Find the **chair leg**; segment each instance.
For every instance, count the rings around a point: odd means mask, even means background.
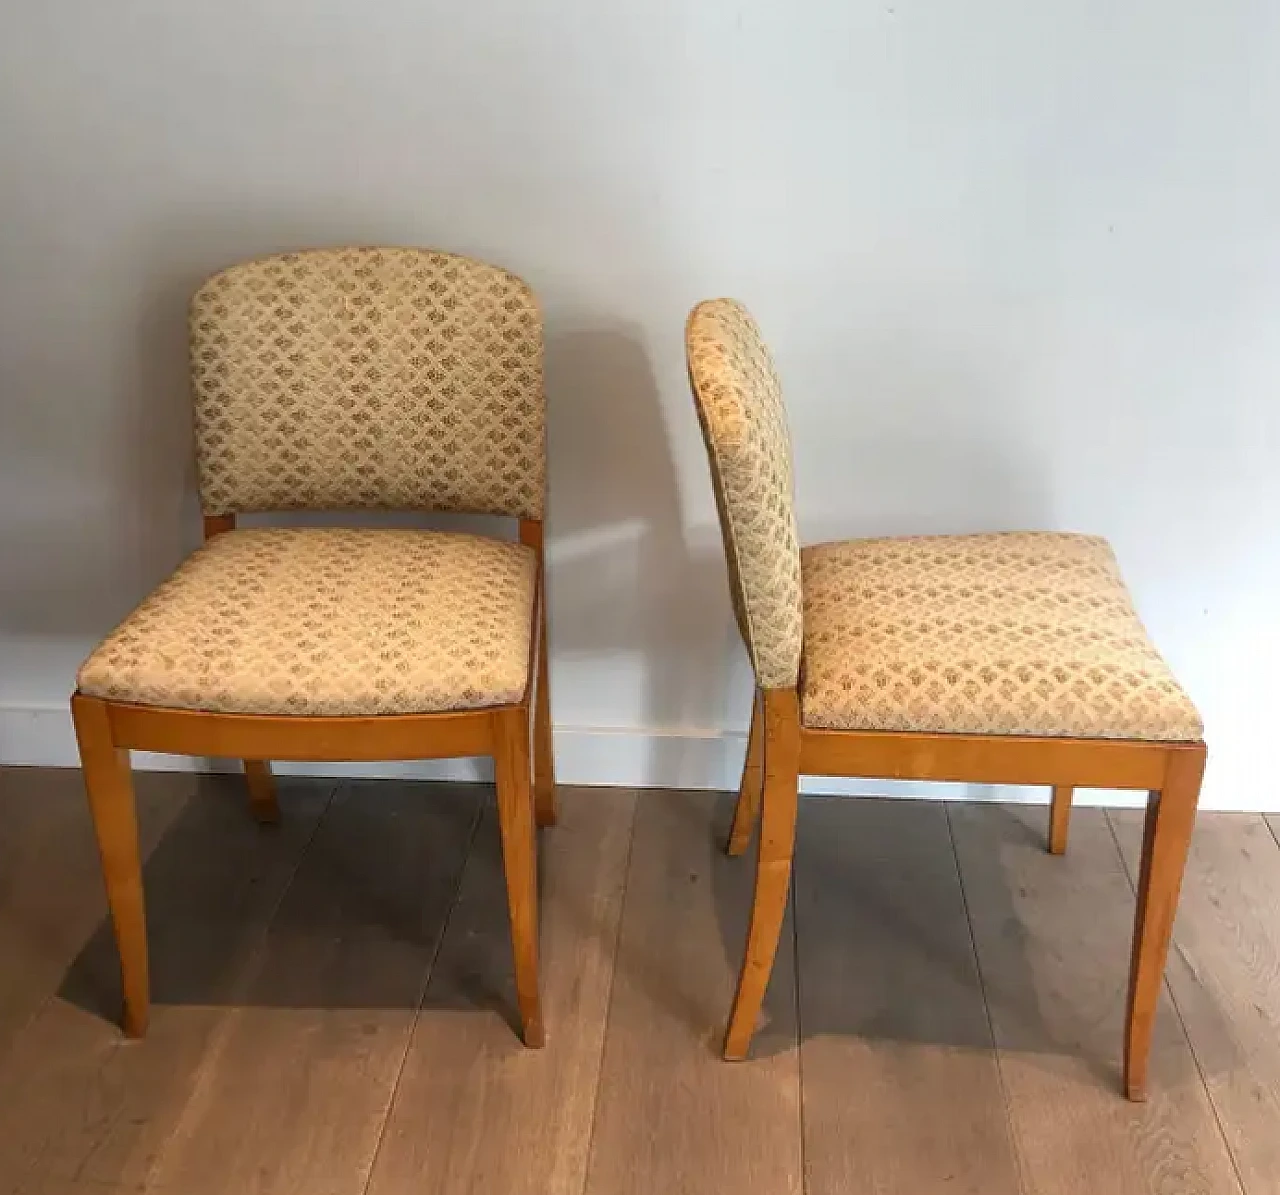
[[[757,690],[753,706],[743,771],[731,829],[726,849],[729,856],[739,856],[744,853],[750,841],[760,811],[761,791],[763,779],[762,763],[761,696]]]
[[[100,856],[107,896],[120,960],[124,1006],[123,1023],[125,1035],[137,1039],[145,1034],[149,1017],[149,978],[144,899],[135,806],[128,752],[114,746],[107,707],[103,701],[76,694],[71,701],[83,775]]]
[[[1051,854],[1058,855],[1064,854],[1067,846],[1073,791],[1072,786],[1054,786],[1052,792],[1048,849]]]
[[[533,745],[534,793],[536,819],[538,826],[552,826],[557,820],[552,728],[549,691],[549,669],[547,647],[547,618],[544,592],[540,616],[537,678],[534,709]]]
[[[540,1003],[538,968],[538,896],[536,842],[530,766],[528,712],[522,708],[501,711],[494,715],[494,753],[498,811],[512,940],[517,998],[525,1045],[538,1049],[546,1043]]]
[[[749,1050],[772,969],[789,894],[798,798],[800,735],[797,695],[794,689],[763,690],[761,702],[763,773],[762,826],[754,894],[746,945],[723,1053],[727,1061],[744,1059]]]
[[[251,811],[254,817],[260,824],[269,825],[279,824],[280,814],[276,792],[276,788],[269,761],[259,760],[244,760],[243,764],[251,803]]]
[[[1142,1101],[1146,1096],[1149,1056],[1154,1023],[1188,850],[1190,845],[1205,760],[1205,749],[1201,747],[1171,750],[1163,789],[1149,795],[1138,886],[1124,1050],[1124,1087],[1129,1100]]]

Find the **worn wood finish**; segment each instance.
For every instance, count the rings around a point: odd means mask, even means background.
[[[219,1195],[228,1191],[360,1192],[367,1180],[415,1016],[457,887],[477,819],[483,789],[462,785],[380,784],[365,782],[341,786],[267,930],[258,958],[237,994],[235,1010],[219,1026],[202,1063],[197,1084],[148,1176],[151,1187],[192,1195]]]
[[[586,1195],[651,1195],[655,1192],[744,1192],[795,1195],[801,1190],[801,1147],[793,933],[789,917],[785,926],[751,1064],[731,1067],[719,1059],[720,1024],[733,989],[735,964],[745,930],[751,882],[751,870],[726,857],[719,846],[731,815],[731,799],[708,793],[650,791],[641,796],[636,817]]]
[[[149,1016],[149,983],[146,926],[138,830],[128,752],[114,745],[107,704],[78,694],[72,698],[72,711],[85,783],[102,864],[103,875],[120,961],[123,990],[123,1028],[128,1037],[138,1037],[145,1033]]]
[[[585,1179],[636,802],[634,792],[615,788],[563,791],[560,826],[544,840],[541,949],[546,1016],[556,1029],[553,1049],[522,1051],[507,1026],[516,1009],[501,850],[495,812],[491,809],[479,829],[417,1021],[368,1190],[371,1195],[396,1195],[414,1189],[449,1195],[544,1195],[549,1192],[581,1192]]]
[[[762,701],[758,690],[753,701],[751,719],[740,787],[726,849],[731,856],[738,856],[744,853],[750,842],[759,814],[763,777]]]
[[[545,1045],[545,1031],[541,1009],[538,960],[538,903],[537,854],[529,750],[529,722],[527,709],[494,714],[495,780],[513,952],[518,1005],[524,1043],[533,1049]]]
[[[843,1195],[847,1192],[982,1192],[986,1195],[1020,1195],[1017,1162],[944,805],[936,802],[811,798],[800,803],[795,864],[795,912],[800,1002],[801,1064],[807,1188],[811,1195]]]
[[[492,754],[491,709],[418,715],[390,715],[359,717],[309,717],[227,714],[111,703],[110,712],[114,742],[123,747],[188,755],[272,760],[369,761],[446,758]]]
[[[533,788],[538,826],[554,825],[557,819],[552,722],[550,708],[549,663],[547,636],[548,620],[544,536],[544,524],[539,520],[521,519],[519,525],[519,540],[536,551],[538,559],[538,597],[536,605],[534,639],[536,643],[536,690],[534,700],[533,731]],[[535,674],[531,667],[531,681]]]
[[[973,934],[1026,1191],[1054,1195],[1239,1195],[1230,1160],[1178,1018],[1167,997],[1157,1021],[1151,1060],[1150,1100],[1130,1104],[1116,1098],[1116,1049],[1125,1025],[1125,960],[1131,925],[1132,893],[1103,810],[1076,810],[1071,852],[1059,859],[1043,851],[1042,811],[1022,806],[958,804],[948,806]]]
[[[223,1024],[241,1001],[268,923],[327,804],[332,786],[315,780],[282,780],[280,801],[287,815],[278,832],[263,835],[234,800],[243,782],[238,778],[169,773],[139,775],[145,843],[155,837],[150,821],[162,804],[164,835],[147,860],[144,871],[151,902],[149,930],[155,1002],[149,1032],[141,1042],[126,1042],[104,1014],[118,998],[118,964],[109,923],[102,921],[66,975],[0,1063],[0,1093],[22,1092],[21,1100],[0,1095],[0,1185],[51,1176],[140,1189],[198,1089],[203,1063]]]
[[[747,1055],[768,983],[789,896],[798,796],[800,740],[799,708],[795,690],[762,690],[761,705],[763,765],[761,835],[747,939],[723,1050],[725,1060],[741,1060]]]
[[[262,760],[244,760],[243,765],[250,796],[252,814],[260,824],[269,825],[277,824],[280,816],[274,780],[269,762]]]
[[[1194,823],[1206,756],[1202,751],[1170,753],[1166,778],[1159,792],[1150,794],[1136,899],[1136,911],[1126,1024],[1124,1082],[1130,1100],[1145,1099],[1150,1041],[1157,1003],[1163,986],[1166,958]]]
[[[1271,1195],[1280,1171],[1280,936],[1280,853],[1263,818],[1250,814],[1201,814],[1194,833],[1169,965],[1169,984],[1248,1195]],[[1132,811],[1109,811],[1109,817],[1135,884],[1142,859],[1142,815]]]
[[[1063,785],[1054,785],[1052,790],[1048,847],[1051,854],[1060,855],[1064,854],[1067,847],[1073,796],[1073,787]]]
[[[998,784],[1049,784],[1094,787],[1154,789],[1163,782],[1169,752],[1196,751],[1197,744],[1165,744],[1116,740],[1092,740],[984,735],[822,730],[805,729],[802,741],[801,772],[807,774]]]

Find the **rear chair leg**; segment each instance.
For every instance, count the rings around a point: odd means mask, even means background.
[[[123,1026],[126,1035],[135,1039],[144,1036],[149,1018],[149,976],[144,901],[135,807],[128,752],[114,746],[106,702],[76,694],[71,703],[85,785],[102,865],[107,897],[120,959],[124,1003]]]
[[[731,829],[726,849],[729,856],[740,856],[747,849],[759,815],[763,780],[762,759],[762,699],[758,690],[753,705],[745,761]]]
[[[1149,794],[1138,888],[1124,1048],[1124,1087],[1129,1100],[1140,1101],[1146,1098],[1149,1056],[1153,1029],[1184,870],[1192,833],[1205,761],[1204,746],[1171,749],[1163,789]]]
[[[1067,846],[1073,791],[1072,786],[1053,786],[1048,847],[1050,853],[1057,855],[1064,855]]]
[[[763,816],[755,888],[745,951],[723,1052],[727,1060],[742,1060],[748,1053],[770,977],[789,894],[798,798],[800,735],[797,697],[794,689],[776,689],[762,692]]]
[[[279,824],[280,814],[276,792],[276,788],[269,761],[261,760],[244,760],[243,764],[251,803],[251,811],[254,817],[260,824],[271,825]]]

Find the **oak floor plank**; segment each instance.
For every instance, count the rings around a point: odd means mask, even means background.
[[[195,790],[149,857],[144,868],[154,1004],[149,1034],[139,1043],[124,1040],[114,1022],[119,1008],[118,966],[108,922],[104,918],[68,971],[58,991],[21,1034],[0,1066],[0,1090],[21,1092],[21,1099],[0,1100],[0,1191],[34,1181],[77,1180],[138,1186],[189,1097],[213,1029],[225,1015],[329,798],[331,786],[307,782],[282,782],[283,825],[266,831],[248,816],[241,784],[228,777],[195,778]]]
[[[364,1190],[417,1008],[453,902],[485,790],[479,786],[357,783],[341,785],[267,930],[257,961],[232,1010],[219,1025],[191,1093],[148,1174],[149,1186],[189,1194],[243,1192],[354,1195]]]
[[[1018,1168],[946,814],[941,803],[809,797],[800,802],[795,887],[806,1171],[810,1195],[835,1195],[849,1191],[918,1192],[949,1191],[988,1195],[1017,1195]]]
[[[1128,1103],[1120,1093],[1119,1065],[1134,903],[1133,894],[1104,811],[1078,808],[1073,817],[1071,843],[1065,857],[1053,857],[1044,850],[1044,809],[970,804],[951,806],[949,810],[1027,1195],[1239,1195],[1239,1183],[1180,1022],[1166,994],[1161,1000],[1152,1048],[1150,1098],[1144,1105]]]
[[[83,783],[79,769],[29,768],[0,768],[0,1057],[57,988],[66,969],[105,914],[104,890]],[[198,778],[190,774],[154,773],[136,777],[140,846],[145,858],[196,787]]]
[[[643,792],[638,803],[586,1190],[591,1195],[704,1195],[708,1192],[767,1192],[771,1195],[796,1195],[801,1189],[801,1131],[793,931],[789,911],[751,1057],[741,1063],[725,1063],[719,1053],[745,936],[754,868],[752,859],[730,859],[721,851],[733,807],[731,798],[714,794],[656,791]]]
[[[417,1022],[369,1187],[370,1195],[397,1195],[408,1190],[427,1190],[443,1195],[542,1195],[583,1191],[636,800],[634,792],[621,789],[560,790],[560,821],[540,834],[541,976],[548,1044],[543,1050],[525,1050],[515,1033],[515,996],[500,842],[491,806],[481,824]]]
[[[1168,970],[1170,986],[1248,1195],[1271,1195],[1280,1190],[1280,848],[1264,820],[1255,814],[1201,814],[1193,837]],[[1116,811],[1110,817],[1131,874],[1136,877],[1141,845],[1142,815]]]

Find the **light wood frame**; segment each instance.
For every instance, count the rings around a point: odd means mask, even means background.
[[[546,1041],[539,994],[536,824],[547,827],[557,820],[549,703],[543,531],[542,520],[520,519],[519,540],[538,554],[527,688],[517,704],[452,712],[370,717],[308,717],[229,714],[135,705],[75,693],[71,705],[122,972],[124,1032],[136,1038],[146,1033],[150,1000],[143,886],[129,754],[133,750],[243,759],[254,817],[267,824],[279,817],[269,760],[368,761],[493,756],[518,1006],[524,1044],[540,1048]],[[205,540],[235,528],[234,514],[204,517]]]
[[[757,689],[742,780],[726,850],[733,856],[744,853],[758,819],[762,825],[754,897],[743,960],[724,1046],[725,1059],[744,1059],[749,1049],[774,959],[789,892],[800,776],[804,774],[997,784],[1045,784],[1053,787],[1048,848],[1057,855],[1065,851],[1072,793],[1075,787],[1104,787],[1145,790],[1149,793],[1142,851],[1124,1037],[1123,1088],[1130,1100],[1145,1099],[1152,1032],[1206,758],[1204,742],[1165,742],[809,729],[802,725],[796,688]]]

